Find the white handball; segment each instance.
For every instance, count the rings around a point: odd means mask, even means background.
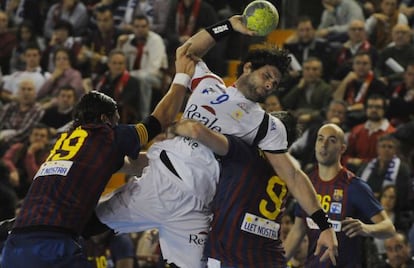
[[[278,11],[275,6],[271,3],[267,1],[263,0],[255,0],[248,5],[244,10],[243,14],[246,25],[248,29],[253,31],[257,34],[261,36],[265,36],[275,29],[277,27],[279,20],[279,15]]]

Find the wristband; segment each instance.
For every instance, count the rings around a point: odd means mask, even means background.
[[[176,73],[174,78],[172,82],[174,84],[182,85],[183,86],[187,88],[190,82],[191,78],[188,74],[184,73]]]
[[[314,222],[318,225],[320,230],[323,231],[327,229],[332,227],[332,225],[329,221],[328,223],[328,215],[321,209],[319,209],[310,216]]]
[[[216,42],[222,39],[227,36],[233,32],[234,32],[233,28],[229,20],[224,20],[226,21],[222,21],[214,25],[210,26],[205,29],[213,38]]]

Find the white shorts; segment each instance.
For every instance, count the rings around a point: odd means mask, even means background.
[[[202,258],[204,246],[212,215],[205,203],[191,192],[179,178],[172,174],[159,159],[151,159],[149,165],[144,170],[141,178],[135,178],[114,192],[111,198],[99,204],[96,210],[97,214],[101,221],[109,226],[117,232],[122,233],[139,232],[154,228],[159,229],[160,246],[164,259],[183,268],[190,268],[205,267],[206,263]]]

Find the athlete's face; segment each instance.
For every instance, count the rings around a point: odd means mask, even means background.
[[[318,132],[317,139],[315,145],[315,153],[318,164],[329,167],[340,161],[341,156],[345,151],[346,147],[344,143],[344,137],[342,132],[339,127],[332,125],[324,125]]]
[[[276,90],[280,82],[281,78],[281,73],[276,67],[268,65],[263,66],[253,71],[250,63],[246,63],[244,67],[244,71],[242,76],[240,77],[240,81],[238,85],[239,90],[244,94],[246,98],[252,101],[256,102],[264,100],[272,91]]]

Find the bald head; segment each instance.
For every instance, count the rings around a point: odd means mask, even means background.
[[[331,123],[329,123],[324,125],[319,129],[318,134],[322,132],[329,132],[331,135],[336,137],[341,143],[345,143],[345,136],[343,131],[338,125]]]

